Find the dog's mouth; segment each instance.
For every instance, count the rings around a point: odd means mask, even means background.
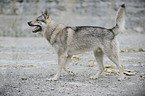
[[[28,22],[28,25],[32,27],[36,27],[31,31],[34,33],[41,31],[42,31],[42,27],[39,25],[34,25],[30,22],[32,21]]]
[[[41,31],[42,31],[42,29],[40,25],[35,25],[35,28],[31,31],[34,33]]]

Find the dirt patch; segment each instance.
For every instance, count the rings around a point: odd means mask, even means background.
[[[118,76],[119,72],[115,65],[109,60],[105,56],[104,65],[106,66],[106,70],[102,76],[96,80],[91,80],[89,76],[95,75],[97,71],[97,64],[93,56],[93,53],[89,52],[83,54],[77,55],[72,58],[72,62],[70,64],[70,70],[76,74],[73,78],[63,71],[61,78],[57,81],[47,81],[47,78],[53,77],[55,75],[57,68],[57,56],[52,48],[48,44],[46,40],[42,38],[12,38],[4,37],[6,38],[1,37],[0,40],[0,55],[0,95],[3,96],[145,96],[145,82],[144,84],[145,77],[145,52],[141,51],[137,52],[136,51],[130,52],[124,52],[120,53],[120,59],[125,71],[126,77],[124,81],[118,81]],[[129,36],[122,35],[119,39],[120,43],[122,49],[134,49],[145,48],[144,42],[144,37],[141,35],[136,35],[137,37],[131,35]],[[123,41],[129,40],[133,37],[140,38],[134,45],[134,41],[130,41],[123,43]],[[140,43],[138,46],[138,41]],[[130,44],[130,46],[127,45]]]

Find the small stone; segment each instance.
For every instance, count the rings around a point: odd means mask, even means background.
[[[87,65],[90,67],[93,67],[97,65],[97,64],[94,63],[94,61],[90,61]]]
[[[51,90],[56,90],[53,88],[51,88]]]
[[[27,80],[27,78],[20,78],[23,80]]]
[[[106,65],[105,68],[114,68],[116,66],[112,65]]]
[[[133,72],[135,73],[131,72],[124,72],[125,75],[129,76],[133,76],[137,73]]]
[[[133,72],[133,70],[128,69],[124,69],[125,72]]]
[[[105,75],[111,75],[111,73],[105,73]]]

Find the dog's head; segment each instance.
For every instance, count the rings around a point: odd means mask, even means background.
[[[31,31],[34,33],[41,32],[43,30],[43,26],[47,24],[47,20],[49,19],[49,14],[47,10],[47,9],[43,12],[41,12],[43,13],[34,20],[29,22],[28,21],[28,25],[32,27],[36,27]]]

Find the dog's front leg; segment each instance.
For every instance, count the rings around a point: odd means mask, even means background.
[[[52,78],[48,79],[50,81],[55,81],[59,79],[61,74],[61,72],[65,62],[66,62],[67,55],[65,53],[61,55],[58,55],[58,67],[56,75]]]
[[[69,75],[74,76],[75,74],[67,68],[66,68],[68,64],[69,66],[69,64],[71,60],[72,55],[71,57],[69,54],[69,57],[68,55],[65,63],[63,67],[64,71],[66,71]]]

